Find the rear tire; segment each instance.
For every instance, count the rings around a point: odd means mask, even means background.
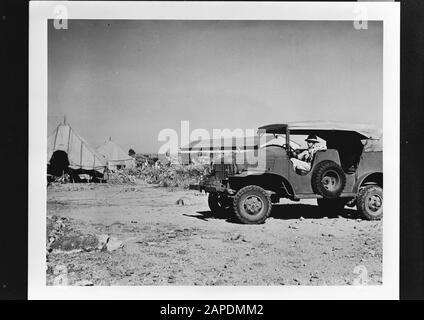
[[[363,218],[367,220],[380,220],[383,215],[383,190],[381,187],[374,185],[370,185],[360,188],[358,193],[357,200],[357,209]]]
[[[234,198],[233,204],[234,210],[237,216],[240,221],[246,224],[258,224],[262,223],[269,217],[272,207],[271,196],[262,188],[258,186],[254,185],[249,185],[239,190],[236,194]]]

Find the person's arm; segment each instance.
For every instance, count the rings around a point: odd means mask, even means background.
[[[306,160],[309,155],[308,151],[306,150],[302,152],[296,157],[300,160],[305,161],[305,157],[306,158]]]
[[[328,148],[324,145],[318,145],[318,150],[325,150]]]
[[[315,155],[317,151],[321,150],[325,150],[327,149],[326,146],[322,145],[317,145],[312,149],[312,153],[311,156],[314,157],[314,155]]]

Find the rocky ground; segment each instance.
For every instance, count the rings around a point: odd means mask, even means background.
[[[73,285],[347,285],[358,284],[359,279],[366,280],[368,284],[377,285],[382,284],[382,221],[365,221],[357,218],[355,209],[346,209],[336,218],[326,218],[318,208],[314,199],[296,203],[286,201],[274,206],[271,216],[263,225],[242,225],[232,216],[214,217],[208,209],[207,196],[194,191],[159,187],[139,183],[134,185],[85,184],[61,184],[48,187],[47,220],[47,284],[52,285],[64,284]]]

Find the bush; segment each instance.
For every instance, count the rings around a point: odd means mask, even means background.
[[[119,170],[111,172],[108,173],[108,178],[107,182],[113,184],[136,184],[136,179],[129,171],[124,169],[125,170]]]
[[[149,164],[147,165],[154,165],[157,160],[158,160],[158,156],[154,154],[140,154],[138,153],[135,155],[136,167],[141,168],[147,163]]]
[[[177,187],[188,188],[190,184],[198,183],[202,178],[202,177],[210,173],[210,166],[206,165],[194,164],[185,166],[178,164],[174,164],[170,165],[158,165],[138,167],[133,169],[126,170],[127,174],[130,176],[136,177],[150,184],[157,184],[164,187]]]

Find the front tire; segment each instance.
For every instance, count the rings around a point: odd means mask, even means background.
[[[246,224],[258,224],[262,223],[269,217],[272,207],[271,198],[267,191],[260,187],[255,185],[249,185],[239,190],[236,194],[234,198],[233,204],[234,210],[237,216],[240,221]]]
[[[211,211],[215,214],[221,215],[225,213],[227,209],[231,207],[231,203],[228,197],[220,195],[216,193],[209,193],[208,200],[208,204]]]
[[[381,187],[374,185],[370,185],[364,187],[359,190],[357,198],[357,208],[362,217],[368,220],[380,220],[383,215],[383,190]]]

